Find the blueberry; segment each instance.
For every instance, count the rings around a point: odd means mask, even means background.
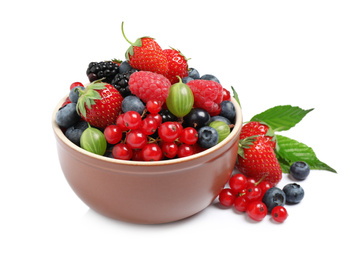
[[[129,70],[133,69],[129,63],[127,62],[129,61],[125,61],[121,62],[121,63],[119,67],[119,72],[120,74],[124,74],[124,73],[129,71]]]
[[[205,80],[209,80],[214,81],[218,83],[220,83],[220,82],[217,77],[213,76],[215,75],[208,74],[206,74],[200,77],[202,78],[199,79]]]
[[[304,191],[302,187],[298,184],[296,183],[292,183],[284,186],[283,190],[286,196],[286,200],[288,204],[296,204],[300,202],[303,198],[304,196]]]
[[[224,117],[228,119],[232,122],[234,122],[236,117],[236,111],[234,105],[231,101],[227,100],[225,100],[220,103],[221,109],[221,111],[219,115]]]
[[[194,108],[183,118],[184,122],[185,123],[183,123],[185,127],[192,127],[198,130],[200,128],[204,126],[207,126],[210,122],[211,117],[210,117],[209,113],[205,110],[200,108]]]
[[[186,77],[182,78],[182,83],[186,84],[191,81],[194,80],[194,79],[188,76],[189,77]]]
[[[266,205],[268,212],[271,212],[274,207],[278,206],[282,206],[285,204],[286,200],[286,195],[283,190],[280,189],[276,187],[272,187],[266,191],[262,199],[262,202]]]
[[[121,107],[123,112],[124,113],[128,111],[135,111],[139,113],[140,114],[142,114],[145,108],[145,106],[141,100],[138,97],[131,95],[129,96],[128,96],[123,99]]]
[[[188,77],[195,79],[200,79],[200,75],[198,71],[194,68],[189,68]]]
[[[82,120],[76,124],[70,127],[66,130],[65,135],[70,141],[79,146],[80,146],[80,138],[84,130],[85,130],[88,128],[88,124],[86,121]]]
[[[198,142],[197,140],[198,145],[204,148],[210,148],[214,146],[218,143],[219,139],[219,135],[217,131],[217,130],[212,127],[208,126],[203,126],[205,127],[201,127],[198,131]]]
[[[292,164],[290,168],[290,172],[291,176],[298,180],[302,180],[306,179],[310,172],[310,168],[308,164],[305,162],[301,161],[297,161]]]
[[[56,122],[59,126],[64,128],[68,128],[76,124],[81,118],[78,114],[76,110],[76,103],[70,103],[62,107],[57,111],[55,121],[56,119]]]
[[[72,103],[77,103],[79,96],[79,91],[78,91],[79,89],[84,90],[85,88],[81,86],[77,86],[77,87],[72,88],[69,94],[69,98]]]
[[[211,117],[210,123],[214,121],[220,121],[224,122],[229,125],[231,124],[230,120],[225,117],[218,115],[219,116],[215,116]]]

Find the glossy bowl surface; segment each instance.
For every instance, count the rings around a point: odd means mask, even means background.
[[[232,99],[237,112],[236,123],[230,135],[216,146],[194,155],[188,157],[155,162],[143,162],[119,160],[97,155],[86,151],[68,140],[55,121],[55,114],[66,98],[63,98],[55,108],[52,118],[52,125],[57,143],[57,147],[61,168],[68,183],[80,199],[93,210],[105,216],[115,219],[134,223],[149,224],[155,224],[171,222],[186,218],[201,211],[211,204],[230,177],[237,157],[238,139],[242,124],[242,110],[236,101]]]

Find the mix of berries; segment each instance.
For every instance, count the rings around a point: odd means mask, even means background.
[[[262,221],[269,213],[274,220],[281,223],[285,221],[288,215],[286,208],[284,206],[287,204],[297,204],[304,198],[304,190],[298,183],[290,183],[286,185],[281,189],[276,186],[273,186],[270,182],[266,180],[266,176],[264,176],[258,181],[241,173],[238,173],[231,176],[228,183],[228,187],[225,187],[220,193],[218,197],[220,204],[225,207],[232,207],[239,212],[246,212],[251,219],[257,221]],[[304,164],[304,162],[299,162]]]
[[[215,76],[206,74],[201,77],[197,70],[188,66],[188,59],[178,50],[172,48],[162,49],[156,41],[150,37],[139,38],[134,42],[130,42],[124,34],[122,25],[122,34],[130,46],[125,53],[126,61],[121,61],[116,59],[110,61],[90,62],[86,71],[87,76],[90,83],[86,86],[79,82],[71,83],[69,96],[56,114],[56,122],[63,130],[68,139],[82,148],[90,152],[122,160],[147,161],[155,161],[186,157],[215,146],[229,135],[235,123],[236,113],[229,90],[223,88]]]
[[[198,69],[188,67],[188,59],[178,50],[172,48],[164,49],[151,37],[142,37],[133,42],[129,41],[124,33],[122,24],[122,34],[130,46],[125,53],[126,61],[114,60],[89,63],[86,74],[90,83],[86,87],[80,82],[71,83],[69,95],[56,114],[56,121],[70,141],[88,151],[100,155],[122,160],[145,161],[156,161],[186,157],[217,145],[229,135],[236,122],[236,111],[231,99],[230,91],[222,86],[218,78],[210,74],[200,75]],[[233,207],[240,212],[246,212],[251,219],[261,221],[269,212],[275,221],[284,222],[288,215],[284,204],[297,204],[304,198],[304,192],[301,186],[296,183],[287,184],[282,190],[276,186],[282,180],[282,172],[289,172],[293,178],[299,181],[306,179],[310,172],[310,165],[315,169],[335,170],[317,159],[312,149],[294,140],[275,135],[275,131],[287,130],[295,125],[310,111],[288,105],[275,107],[255,116],[242,127],[238,142],[239,147],[236,166],[239,173],[231,176],[227,184],[228,188],[223,188],[218,197],[221,204],[226,207]],[[311,165],[303,161],[296,161],[301,157],[310,159]],[[239,102],[236,91],[232,88],[234,98]],[[278,142],[278,138],[284,141],[285,146]]]
[[[276,186],[282,180],[282,169],[275,152],[277,145],[276,136],[270,126],[265,123],[256,121],[250,121],[242,127],[239,137],[239,147],[236,167],[239,173],[231,176],[228,182],[228,186],[221,191],[218,197],[220,203],[225,207],[233,207],[239,212],[246,212],[250,218],[256,221],[261,221],[267,214],[271,214],[273,219],[278,222],[284,222],[288,215],[284,204],[297,204],[304,198],[304,189],[297,183],[286,184],[282,190]],[[289,172],[293,178],[299,181],[306,179],[310,171],[310,167],[305,161],[298,161],[291,164]]]

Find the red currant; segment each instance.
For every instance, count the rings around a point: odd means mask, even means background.
[[[126,137],[126,142],[130,149],[142,149],[147,143],[147,137],[141,130],[137,129],[129,132]]]
[[[240,196],[235,199],[234,204],[235,209],[239,211],[240,212],[245,212],[247,209],[247,207],[249,203],[249,201],[245,195],[241,196]]]
[[[139,149],[134,149],[133,152],[132,158],[130,158],[134,161],[143,161],[142,151]]]
[[[253,201],[249,203],[247,209],[247,213],[250,218],[256,221],[261,221],[267,214],[267,208],[265,204],[261,201]]]
[[[236,197],[235,196],[232,190],[228,188],[222,189],[219,195],[219,200],[221,204],[222,205],[226,207],[231,207],[234,203]]]
[[[123,114],[123,119],[125,126],[129,129],[136,129],[140,127],[142,121],[141,116],[138,112],[134,111],[128,111]]]
[[[229,181],[229,185],[230,187],[236,194],[245,189],[247,183],[247,179],[245,175],[241,174],[236,174],[232,176]]]
[[[62,107],[63,107],[68,104],[71,103],[71,99],[70,101],[69,97],[67,97],[64,102],[61,106]]]
[[[180,135],[183,129],[183,127],[181,123],[175,121],[172,123],[176,124],[177,128],[178,128],[179,134]]]
[[[154,114],[158,114],[156,113],[160,112],[162,106],[162,102],[154,100],[149,100],[146,104],[147,109],[150,113]]]
[[[223,101],[226,100],[230,100],[231,98],[231,97],[230,93],[227,89],[223,88]]]
[[[74,88],[78,86],[83,87],[85,86],[80,82],[75,82],[70,85],[70,90],[72,90]]]
[[[177,153],[180,158],[189,156],[194,154],[194,151],[192,146],[187,144],[181,144],[178,148],[178,153]]]
[[[159,161],[162,157],[162,152],[160,148],[157,144],[153,143],[149,143],[144,146],[142,150],[142,154],[144,161]]]
[[[148,118],[155,119],[157,123],[157,124],[159,127],[162,123],[162,119],[161,115],[157,114],[150,114],[145,118]]]
[[[165,142],[172,142],[176,140],[179,136],[180,134],[180,130],[175,122],[169,122],[171,121],[163,123],[159,126],[158,131],[159,137]]]
[[[112,154],[114,158],[119,159],[125,160],[129,160],[131,159],[133,154],[132,149],[129,148],[127,144],[122,143],[118,143],[120,144],[117,144],[113,147]]]
[[[277,206],[272,209],[271,214],[274,220],[281,223],[285,221],[287,219],[288,215],[287,210],[282,206]]]
[[[116,125],[118,125],[122,130],[123,131],[127,131],[130,129],[128,128],[127,128],[124,121],[123,122],[123,118],[124,114],[120,114],[117,118],[116,121]]]
[[[121,141],[122,137],[122,131],[120,127],[116,125],[108,125],[104,130],[104,135],[108,143],[113,144],[115,144]]]
[[[177,155],[178,151],[178,146],[173,142],[163,142],[161,148],[163,153],[165,157],[169,158],[173,158]]]
[[[143,132],[143,133],[147,135],[151,135],[155,132],[158,127],[157,121],[153,118],[146,118],[142,120],[140,128]]]
[[[261,198],[260,198],[261,200],[267,190],[271,188],[272,186],[269,182],[265,181],[260,182],[257,186],[258,187],[261,189]]]
[[[259,200],[261,196],[261,189],[259,187],[255,186],[249,186],[251,187],[247,188],[246,193],[246,197],[247,195],[248,200],[252,201],[257,200]]]
[[[196,129],[192,127],[185,127],[181,132],[179,140],[180,142],[191,145],[196,143],[198,139],[198,133]]]
[[[247,178],[247,187],[254,186],[256,185],[256,183],[255,179],[251,178]]]

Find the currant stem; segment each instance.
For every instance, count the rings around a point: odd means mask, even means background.
[[[268,173],[265,173],[261,178],[261,179],[254,184],[256,186],[262,182],[268,175]]]

